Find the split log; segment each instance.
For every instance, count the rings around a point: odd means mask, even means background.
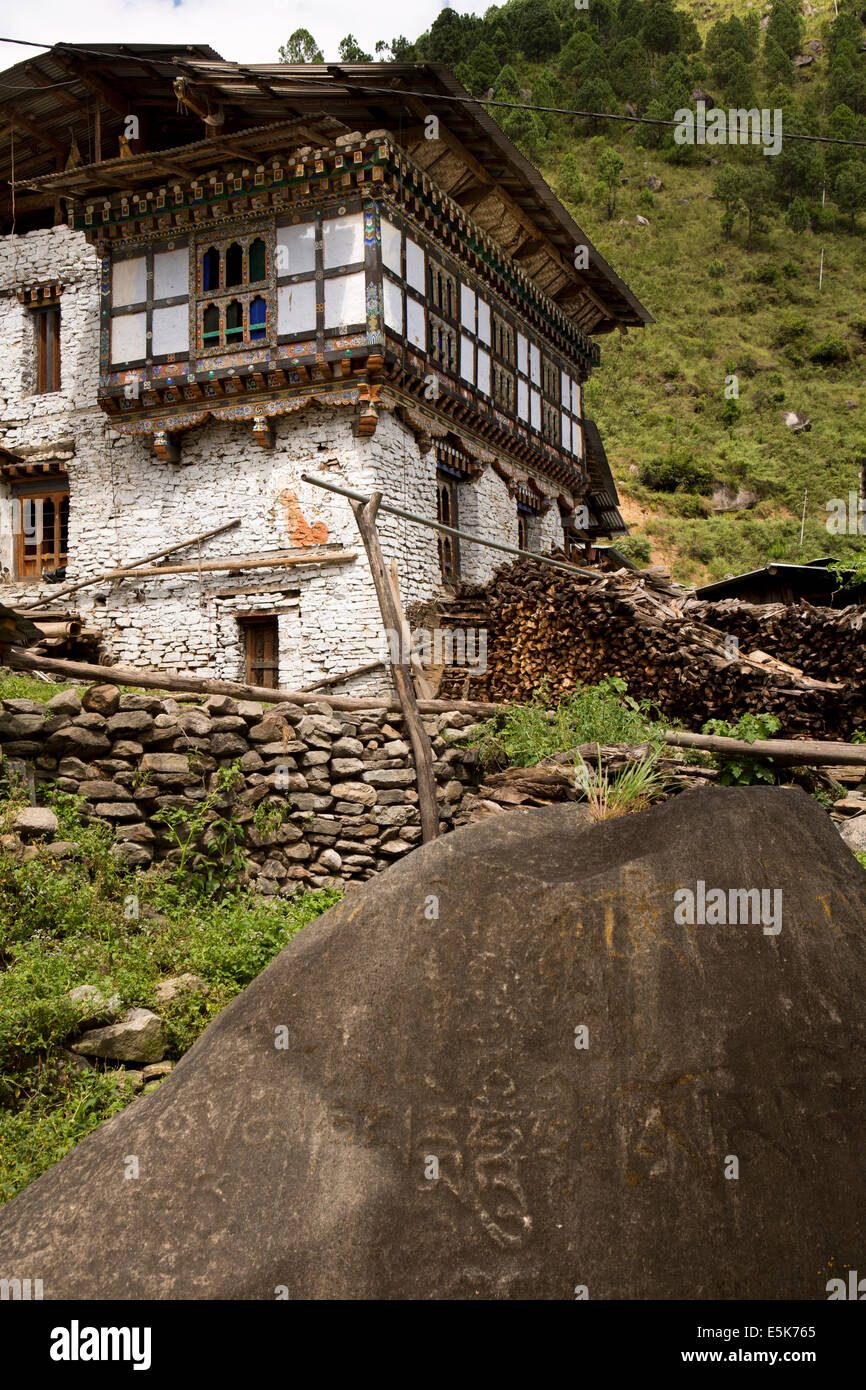
[[[356,559],[356,551],[316,552],[305,550],[291,552],[265,553],[174,565],[155,565],[124,571],[122,576],[117,572],[114,577],[130,577],[139,578],[160,577],[165,575],[196,574],[210,572],[346,564]]]
[[[770,758],[783,764],[818,767],[836,764],[866,766],[866,744],[851,744],[835,741],[793,740],[782,739],[749,741],[723,737],[677,732],[665,733],[665,742],[669,745],[704,750],[728,757]]]

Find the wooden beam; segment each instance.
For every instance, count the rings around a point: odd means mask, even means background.
[[[56,92],[56,100],[77,111],[86,117],[87,113],[86,105],[59,86],[37,68],[32,61],[24,65],[24,70],[34,83],[36,85],[43,88],[53,88]]]
[[[34,122],[10,104],[5,104],[0,109],[0,113],[9,124],[28,133],[39,143],[51,149],[56,153],[65,156],[69,153],[67,147],[41,125]]]
[[[251,699],[266,703],[293,703],[303,706],[323,700],[321,693],[264,688],[216,678],[184,677],[144,668],[102,665],[48,658],[16,646],[3,646],[0,650],[4,663],[16,669],[44,672],[63,676],[70,680],[104,684],[108,682],[136,687],[186,692],[194,694],[225,694],[238,699]],[[423,713],[461,712],[488,717],[504,707],[484,702],[432,700],[419,702],[418,708]],[[370,710],[397,711],[400,706],[396,695],[388,698],[328,696],[327,701],[334,709],[351,711]]]
[[[122,577],[156,577],[172,574],[193,574],[208,572],[241,571],[253,569],[264,569],[326,565],[339,565],[352,562],[356,557],[356,551],[340,551],[327,554],[306,551],[292,554],[284,553],[276,555],[266,553],[252,556],[242,556],[220,560],[164,566],[160,565],[147,566],[123,572]]]
[[[132,99],[120,93],[101,78],[95,75],[82,63],[80,55],[73,61],[55,48],[52,52],[52,59],[97,96],[118,115],[124,118],[131,113]]]

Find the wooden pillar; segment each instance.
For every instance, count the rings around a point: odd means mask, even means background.
[[[439,833],[439,818],[433,762],[432,746],[421,720],[409,662],[402,659],[405,654],[401,649],[399,662],[389,665],[411,743],[415,763],[423,843],[435,839]],[[386,632],[403,647],[404,615],[399,611],[382,554],[375,521],[382,495],[375,491],[367,503],[350,501],[366,551]]]

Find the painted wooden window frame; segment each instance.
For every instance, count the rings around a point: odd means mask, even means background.
[[[361,272],[365,278],[365,305],[369,304],[371,284],[377,291],[382,270],[367,238],[367,216],[371,206],[362,199],[350,199],[337,205],[330,204],[306,215],[276,216],[275,232],[282,228],[311,223],[315,228],[315,267],[313,271],[276,275],[276,289],[302,282],[314,282],[316,310],[315,329],[306,329],[291,333],[277,333],[275,341],[282,344],[315,340],[317,354],[340,354],[340,346],[327,348],[328,341],[364,334],[369,328],[369,316],[343,324],[325,327],[325,282]],[[364,234],[362,259],[327,269],[324,264],[324,223],[333,219],[361,215]],[[404,303],[403,320],[405,331],[405,307]]]
[[[560,372],[579,382],[579,366],[561,353],[495,295],[495,291],[388,204],[378,201],[375,206],[380,221],[377,240],[381,249],[381,219],[386,219],[400,234],[401,274],[379,262],[379,276],[398,286],[403,295],[403,334],[383,324],[383,334],[400,340],[402,365],[408,368],[410,356],[423,356],[459,386],[470,391],[485,407],[506,414],[517,434],[529,440],[543,440],[571,460],[584,458],[561,444],[561,427],[551,433],[545,432],[545,413],[550,430],[554,419],[561,424],[558,383]],[[483,299],[491,313],[491,343],[482,345],[491,358],[490,393],[485,393],[462,378],[460,370],[461,334],[473,339],[477,377],[477,299]],[[426,279],[428,291],[426,303],[406,279],[406,237],[411,237],[425,252],[428,269]],[[407,297],[412,297],[425,309],[427,317],[426,352],[407,341]],[[431,292],[434,275],[440,270],[457,281],[457,302],[451,315],[433,303]],[[456,333],[456,362],[453,371],[439,361],[433,347],[433,334],[441,322]],[[518,413],[518,381],[522,378],[529,390],[539,393],[538,425],[532,425],[531,398],[528,394],[529,419],[523,422]],[[476,296],[476,323],[471,333],[461,324],[459,304],[461,284]],[[517,361],[517,333],[527,339],[526,373],[520,371]],[[507,406],[497,393],[497,383],[511,380],[511,406]],[[539,383],[531,378],[531,348],[539,354]]]
[[[114,320],[121,316],[145,312],[145,346],[148,351],[153,341],[153,310],[182,305],[192,306],[194,282],[194,250],[192,237],[184,236],[138,243],[112,251],[104,268],[101,311],[103,327],[107,330],[103,338],[101,357],[101,372],[103,376],[153,364],[183,363],[196,356],[191,322],[187,348],[173,353],[150,355],[149,351],[141,358],[112,361],[111,346],[111,331]],[[176,295],[154,298],[154,257],[162,252],[184,250],[188,253],[188,273],[187,292]],[[115,264],[134,259],[145,259],[145,298],[132,304],[114,307],[112,297],[112,272]]]
[[[212,228],[198,229],[195,234],[190,335],[190,358],[207,359],[225,354],[265,355],[276,340],[275,224],[272,216],[226,227]],[[226,265],[229,249],[235,243],[242,247],[243,282],[229,286],[225,284]],[[248,280],[250,247],[259,239],[265,244],[265,277],[254,282]],[[203,259],[212,247],[219,255],[219,286],[213,290],[203,290]],[[265,334],[257,338],[250,339],[249,308],[256,298],[263,298],[266,306]],[[219,312],[219,341],[205,344],[203,325],[205,311],[213,304]],[[227,336],[226,311],[233,301],[240,302],[242,313],[242,334],[236,338]]]
[[[466,480],[459,471],[437,462],[436,473],[437,501],[437,520],[441,523],[459,530],[459,488]],[[437,539],[440,570],[443,581],[454,582],[459,581],[461,570],[460,542],[458,537],[439,533]],[[447,496],[447,506],[443,506],[443,500]]]
[[[15,536],[15,560],[16,580],[38,579],[45,569],[56,568],[66,565],[68,558],[68,538],[70,495],[68,478],[39,482],[23,480],[12,488],[12,493],[21,522]],[[24,508],[29,503],[43,505],[46,499],[50,499],[54,505],[55,518],[53,548],[50,555],[46,555],[44,536],[37,544],[37,553],[34,558],[26,555],[27,537],[24,524]],[[67,549],[61,548],[62,530],[60,523],[60,512],[65,502],[67,513]],[[41,523],[44,529],[44,511]]]

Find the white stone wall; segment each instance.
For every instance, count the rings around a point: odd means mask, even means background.
[[[101,450],[106,418],[96,402],[99,367],[98,344],[99,322],[98,265],[96,254],[80,233],[58,226],[0,239],[0,443],[13,451],[24,446],[47,448],[58,441],[76,437],[87,449],[94,438]],[[36,352],[33,314],[16,299],[19,288],[49,281],[62,283],[61,310],[61,390],[35,395]],[[15,582],[0,587],[0,594],[6,603],[22,601],[46,590],[44,583]],[[0,535],[0,568],[13,573],[14,538],[7,531]],[[74,547],[78,518],[72,510],[70,548]],[[0,488],[0,497],[8,494],[8,489]],[[69,462],[70,476],[76,464]]]
[[[458,492],[459,529],[516,547],[518,543],[518,530],[516,501],[510,496],[502,479],[488,465],[477,482],[460,484]],[[505,554],[460,540],[461,577],[466,583],[485,584],[498,567],[509,562],[509,557]]]
[[[537,525],[538,549],[540,554],[549,554],[552,548],[562,549],[564,545],[564,530],[562,522],[562,517],[558,504],[554,501],[546,512],[537,519]]]

